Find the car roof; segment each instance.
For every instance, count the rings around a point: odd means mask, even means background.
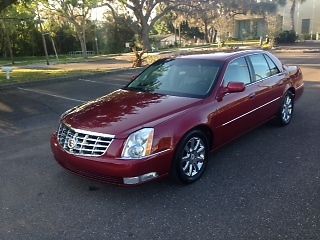
[[[261,50],[241,50],[243,51],[225,52],[221,52],[206,54],[199,54],[191,55],[179,56],[176,58],[189,59],[194,59],[213,60],[224,61],[233,59],[239,57],[244,56],[249,54],[258,53],[262,53],[265,51]]]

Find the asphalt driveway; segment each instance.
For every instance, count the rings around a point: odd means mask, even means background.
[[[69,81],[49,82],[4,90],[0,94],[0,239],[154,239],[309,239],[320,239],[320,94],[320,82],[307,82],[304,96],[296,105],[294,120],[289,126],[282,128],[267,124],[253,131],[213,154],[206,173],[200,181],[188,186],[178,186],[169,181],[152,183],[136,188],[126,189],[98,183],[72,175],[60,167],[53,159],[49,145],[50,134],[57,128],[59,116],[63,111],[82,102],[105,94],[117,89],[125,84],[133,73],[133,71],[106,74],[105,76],[86,78],[77,78]]]

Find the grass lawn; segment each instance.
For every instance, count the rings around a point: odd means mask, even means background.
[[[60,64],[77,63],[88,62],[92,62],[102,60],[109,59],[115,56],[120,55],[120,53],[118,54],[110,54],[104,55],[90,56],[89,55],[87,59],[85,59],[81,56],[72,56],[74,57],[67,55],[59,55],[59,61],[53,56],[49,56],[49,61],[50,65],[59,63]],[[46,64],[46,60],[44,56],[28,56],[24,57],[16,57],[14,60],[15,63],[14,66],[36,65],[44,65]],[[0,57],[0,67],[3,66],[8,65],[12,65],[11,60],[9,59],[1,59]]]
[[[8,84],[13,83],[21,83],[37,81],[49,79],[52,79],[60,77],[68,77],[86,75],[91,74],[95,74],[101,72],[107,72],[107,70],[72,70],[68,71],[64,70],[45,70],[25,69],[14,69],[13,73],[10,74],[10,78],[8,81],[6,78],[5,73],[1,72],[0,75],[0,85]]]

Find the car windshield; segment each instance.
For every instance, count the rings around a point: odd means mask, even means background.
[[[145,92],[149,92],[168,95],[181,96],[188,97],[203,98],[208,95],[209,92],[212,88],[216,80],[221,64],[218,62],[212,60],[192,59],[165,59],[157,62],[149,67],[144,71],[132,82],[125,88],[127,89]]]

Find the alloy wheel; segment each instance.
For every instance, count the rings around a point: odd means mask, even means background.
[[[196,175],[201,171],[204,166],[204,164],[206,153],[206,149],[205,144],[201,138],[197,137],[193,137],[189,139],[189,140],[185,145],[183,151],[181,162],[181,167],[182,171],[186,176],[191,177],[195,176]]]
[[[282,109],[281,114],[282,119],[284,123],[288,123],[291,119],[293,111],[293,100],[291,96],[289,95],[288,94],[285,98]]]

